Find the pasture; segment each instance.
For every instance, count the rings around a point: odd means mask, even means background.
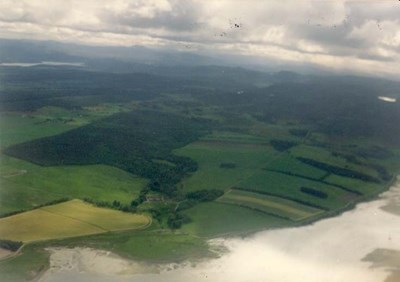
[[[194,160],[198,163],[198,169],[193,174],[186,178],[181,182],[183,191],[187,192],[204,189],[219,189],[226,190],[230,188],[240,181],[249,177],[278,155],[267,145],[253,144],[251,143],[243,144],[243,140],[239,143],[225,140],[222,142],[217,140],[215,141],[201,142],[196,142],[174,151],[175,154],[188,157]],[[225,163],[235,164],[234,168],[225,168],[220,166]]]
[[[281,217],[289,218],[291,220],[296,221],[303,220],[310,217],[317,215],[323,212],[323,210],[300,204],[296,202],[277,197],[272,196],[264,195],[257,193],[250,192],[237,190],[230,190],[217,200],[220,202],[237,205],[250,208]]]
[[[285,227],[293,225],[293,222],[287,219],[281,218],[258,211],[234,205],[217,202],[206,202],[195,206],[194,208],[184,211],[193,221],[182,226],[182,231],[199,236],[211,238],[227,235],[250,233],[268,228]]]
[[[102,233],[112,231],[143,228],[150,224],[150,219],[146,216],[138,214],[131,214],[109,209],[96,207],[78,200],[72,200],[67,202],[41,208],[4,218],[0,219],[0,239],[27,242],[66,238],[80,236]]]

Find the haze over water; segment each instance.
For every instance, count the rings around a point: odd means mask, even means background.
[[[219,258],[198,263],[194,266],[189,263],[173,267],[161,266],[161,273],[133,274],[131,273],[151,272],[149,266],[142,265],[124,260],[104,252],[88,249],[60,249],[51,251],[52,268],[42,277],[42,281],[180,281],[198,282],[202,281],[279,282],[297,281],[318,282],[337,282],[342,281],[367,282],[393,281],[399,281],[400,265],[400,182],[387,191],[376,200],[360,204],[356,208],[337,217],[326,219],[304,227],[265,231],[244,239],[226,239],[216,240],[228,248],[229,252]],[[101,265],[107,264],[114,271],[103,272]],[[64,266],[69,261],[69,270]]]

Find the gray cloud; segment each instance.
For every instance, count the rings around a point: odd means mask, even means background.
[[[200,27],[199,16],[201,13],[202,6],[190,1],[168,0],[169,5],[168,9],[154,9],[146,14],[147,13],[139,13],[136,11],[140,8],[138,3],[130,3],[124,11],[111,12],[104,10],[101,14],[101,19],[113,25],[120,25],[135,28],[141,28],[145,29],[152,28],[160,28],[173,31],[192,31]]]

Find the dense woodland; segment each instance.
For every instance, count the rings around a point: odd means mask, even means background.
[[[41,139],[26,143],[16,145],[6,149],[6,154],[30,161],[45,166],[59,165],[104,164],[115,166],[137,175],[150,179],[149,188],[154,191],[162,192],[168,195],[174,194],[176,185],[184,175],[197,169],[197,164],[192,160],[188,158],[171,154],[172,150],[181,147],[194,141],[212,129],[212,122],[200,119],[188,118],[174,114],[150,111],[133,111],[133,112],[117,114],[94,123],[56,136]],[[158,162],[154,160],[164,160],[165,162]]]

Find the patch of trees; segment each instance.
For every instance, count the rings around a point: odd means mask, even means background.
[[[201,202],[212,201],[220,197],[224,194],[224,191],[223,190],[213,189],[202,189],[204,190],[200,190],[188,193],[186,196],[187,199],[193,200]]]
[[[362,165],[362,162],[355,156],[350,154],[346,154],[338,152],[331,152],[332,156],[336,157],[340,157],[344,159],[348,162],[359,165]]]
[[[325,199],[329,196],[325,193],[325,192],[317,190],[313,188],[305,187],[301,187],[301,192],[318,198]]]
[[[179,211],[180,211],[192,208],[193,207],[198,204],[198,201],[193,199],[186,199],[178,203],[176,210]]]
[[[1,248],[14,252],[18,250],[23,244],[23,242],[18,241],[4,240],[0,240],[0,248]]]
[[[120,201],[115,200],[111,202],[94,200],[94,199],[88,197],[84,197],[83,200],[84,201],[93,205],[98,206],[96,207],[108,208],[125,212],[135,213],[137,210],[136,211],[136,206],[124,204],[121,204]]]
[[[183,224],[190,223],[191,221],[190,217],[189,217],[186,215],[178,212],[174,212],[174,213],[169,214],[167,222],[168,226],[172,229],[179,229]]]
[[[297,143],[292,141],[280,140],[274,139],[270,141],[271,146],[276,150],[281,152],[284,151],[285,151],[299,144]]]
[[[297,157],[298,160],[304,163],[318,168],[326,171],[330,173],[346,177],[358,179],[364,181],[376,183],[380,183],[380,180],[372,176],[356,171],[349,169],[331,165],[311,159],[302,157]]]
[[[306,137],[309,131],[310,130],[304,129],[290,129],[289,132],[291,135],[302,138]]]
[[[188,193],[185,195],[183,200],[178,203],[175,207],[169,206],[165,206],[157,208],[159,209],[154,208],[150,210],[152,217],[160,223],[162,222],[163,218],[166,219],[168,227],[172,229],[178,229],[184,224],[191,222],[190,217],[180,212],[182,211],[191,208],[201,202],[212,201],[219,197],[223,195],[224,192],[222,190],[212,189],[208,190],[204,189],[205,190],[201,190]]]
[[[190,217],[186,215],[181,213],[174,208],[173,205],[164,205],[166,206],[161,206],[157,208],[153,208],[149,210],[153,219],[156,220],[162,225],[163,221],[165,220],[168,227],[172,229],[179,229],[184,224],[192,222]]]
[[[235,163],[225,162],[227,163],[222,163],[220,164],[220,168],[230,169],[235,168],[236,168],[236,164]]]

